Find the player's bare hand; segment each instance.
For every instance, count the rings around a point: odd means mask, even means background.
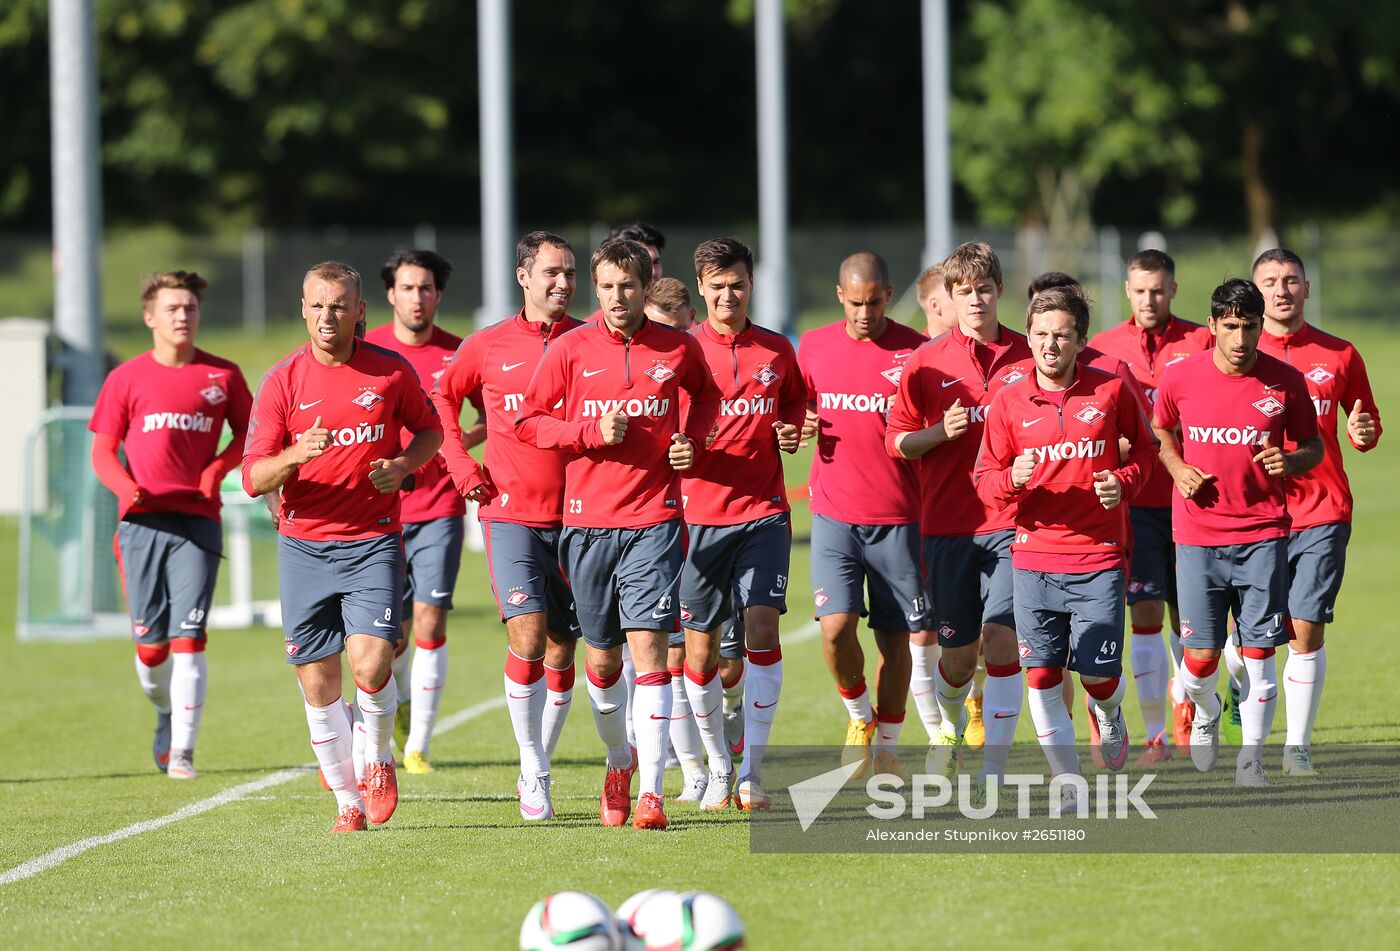
[[[815,410],[808,409],[805,413],[800,435],[799,447],[804,448],[809,445],[810,440],[814,439],[819,434],[819,416]]]
[[[1104,508],[1110,510],[1118,506],[1122,500],[1122,483],[1112,470],[1102,470],[1093,474],[1095,492]]]
[[[1368,447],[1376,440],[1376,428],[1374,416],[1362,409],[1362,401],[1358,399],[1354,404],[1347,418],[1347,431],[1352,442],[1359,447]]]
[[[1179,493],[1184,499],[1189,499],[1196,495],[1205,485],[1215,480],[1216,476],[1189,464],[1184,464],[1181,471],[1174,475],[1174,482]]]
[[[139,506],[146,500],[147,496],[143,489],[142,490],[138,485],[134,490],[131,497],[131,506]]]
[[[1277,478],[1283,478],[1287,473],[1287,462],[1282,449],[1272,445],[1270,435],[1266,432],[1263,436],[1263,449],[1253,457],[1253,461],[1261,465],[1270,476]]]
[[[960,397],[944,411],[942,424],[945,438],[951,441],[959,438],[967,432],[970,420],[967,408],[962,406]]]
[[[801,432],[796,425],[775,420],[773,427],[777,435],[777,440],[780,451],[791,454],[796,452],[800,444]]]
[[[1033,450],[1027,449],[1014,460],[1011,470],[1013,487],[1022,488],[1029,482],[1033,474],[1036,463]]]
[[[685,471],[691,468],[694,458],[694,447],[690,440],[685,434],[677,433],[673,435],[671,443],[668,448],[668,461],[672,469],[678,471]]]
[[[628,425],[628,417],[619,413],[609,413],[601,418],[599,422],[600,430],[603,436],[605,445],[618,445],[622,443],[625,437]]]
[[[385,494],[390,494],[398,491],[407,473],[399,460],[374,459],[370,464],[369,479],[379,492]]]
[[[719,426],[718,422],[716,422],[707,435],[705,442],[705,446],[707,449],[711,447],[718,434]]]
[[[467,478],[461,487],[463,497],[468,500],[484,506],[497,496],[498,491],[485,466],[478,466],[477,470]]]
[[[321,455],[330,447],[332,438],[329,430],[321,425],[321,418],[319,415],[310,428],[301,434],[294,446],[293,463],[297,465],[301,465]]]

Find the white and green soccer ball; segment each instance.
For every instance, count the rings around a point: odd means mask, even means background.
[[[654,888],[633,896],[618,911],[624,925],[629,927],[645,951],[735,951],[746,947],[746,930],[736,910],[722,899],[710,893],[695,891],[679,893]]]
[[[613,912],[599,899],[591,894],[575,891],[565,891],[550,895],[536,903],[525,917],[520,933],[520,951],[551,951],[556,948],[571,951],[624,951],[627,946],[624,942],[623,929]]]

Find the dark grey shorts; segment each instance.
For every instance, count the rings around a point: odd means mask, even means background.
[[[491,583],[503,621],[513,617],[542,612],[546,613],[548,628],[556,634],[577,637],[581,629],[574,609],[573,594],[561,568],[560,541],[561,529],[530,527],[493,519],[481,521]]]
[[[1013,568],[1016,629],[1022,668],[1069,668],[1083,675],[1108,678],[1121,676],[1124,633],[1124,571],[1117,569],[1080,574],[1052,573]]]
[[[160,644],[172,637],[204,640],[222,549],[222,530],[219,522],[204,517],[175,513],[149,513],[130,516],[118,524],[114,544],[132,625],[133,641],[142,644]]]
[[[721,658],[740,659],[745,658],[745,623],[742,610],[736,610],[723,621],[720,639],[720,654]],[[681,621],[682,630],[672,632],[668,639],[668,647],[683,647],[685,643],[684,627],[689,624],[682,610]]]
[[[1284,625],[1288,596],[1288,558],[1286,538],[1222,546],[1177,545],[1178,600],[1183,649],[1222,650],[1226,642],[1228,616],[1233,615],[1240,647],[1268,648],[1286,644],[1288,637]]]
[[[1288,610],[1291,617],[1318,623],[1331,623],[1334,618],[1335,603],[1343,581],[1347,548],[1351,533],[1351,523],[1332,523],[1312,527],[1290,534],[1287,545],[1290,586],[1288,600]]]
[[[1175,606],[1177,599],[1175,564],[1175,545],[1172,539],[1171,508],[1129,508],[1132,537],[1130,576],[1127,587],[1127,603],[1132,604],[1144,601],[1165,601]]]
[[[916,524],[863,526],[842,522],[819,515],[813,515],[811,538],[811,579],[814,591],[815,618],[844,613],[868,615],[873,630],[899,632],[924,630],[928,622],[928,602],[919,573],[919,538]],[[870,604],[867,613],[864,595],[868,585]]]
[[[625,644],[625,630],[653,630],[671,633],[679,629],[679,584],[683,558],[680,520],[673,520],[639,529],[614,529],[567,527],[562,530],[560,549],[561,561],[572,586],[577,616],[586,642],[597,649],[613,649]]]
[[[698,631],[710,631],[721,627],[738,610],[752,606],[769,606],[785,614],[791,543],[790,520],[785,512],[736,525],[726,526],[687,525],[688,540],[680,591],[682,618],[685,627]]]
[[[957,647],[975,643],[980,639],[982,624],[997,624],[1012,628],[1016,627],[1011,557],[1012,529],[982,535],[946,537],[923,536],[923,570],[933,607],[931,629],[937,632],[939,645],[946,647]]]
[[[285,647],[289,664],[304,664],[342,652],[347,634],[369,634],[395,643],[401,635],[403,596],[403,551],[401,535],[395,534],[354,541],[308,541],[279,536],[279,572]]]
[[[406,573],[404,595],[406,617],[411,614],[411,603],[417,601],[450,610],[453,606],[452,597],[460,565],[464,536],[463,519],[459,516],[402,524]]]

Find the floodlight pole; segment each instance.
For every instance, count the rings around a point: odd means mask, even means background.
[[[62,399],[67,405],[92,406],[103,382],[100,251],[102,232],[99,129],[97,99],[96,30],[93,0],[50,0],[50,29],[52,189],[55,290],[54,330],[62,345]]]
[[[924,147],[925,219],[926,235],[922,258],[923,265],[928,266],[946,257],[953,248],[952,186],[948,113],[950,58],[949,54],[947,0],[921,0]]]
[[[769,327],[786,330],[794,325],[788,238],[788,184],[786,146],[785,71],[782,0],[757,0],[755,8],[759,169],[759,260],[756,278],[756,321]]]
[[[510,0],[478,0],[481,222],[482,258],[482,306],[475,316],[476,327],[480,328],[504,319],[517,309],[517,286],[514,279],[514,216],[510,8]]]

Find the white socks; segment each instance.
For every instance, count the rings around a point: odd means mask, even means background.
[[[446,642],[442,641],[430,647],[419,641],[415,646],[411,666],[411,693],[406,692],[401,695],[411,698],[409,736],[405,745],[405,751],[419,751],[426,757],[429,753],[432,733],[439,710],[441,697],[448,670],[448,656]],[[399,681],[400,690],[407,686],[403,681]]]
[[[940,652],[938,644],[918,645],[911,639],[909,646],[912,664],[910,688],[919,717],[931,740],[939,730],[943,717],[936,696],[935,673]]]
[[[704,769],[700,762],[702,740],[693,718],[684,682],[684,675],[681,668],[673,668],[669,672],[671,678],[672,700],[669,730],[669,737],[684,774],[688,779],[697,774],[703,774]]]
[[[1246,674],[1240,696],[1241,738],[1242,746],[1238,762],[1243,763],[1261,758],[1263,746],[1271,729],[1277,704],[1277,684],[1274,652],[1270,649],[1269,656],[1260,658],[1250,657],[1242,658]]]
[[[161,663],[154,666],[146,666],[139,653],[135,657],[135,667],[141,689],[160,713],[171,713],[171,700],[170,693],[173,664],[168,654]]]
[[[769,741],[783,680],[783,669],[780,647],[768,650],[747,650],[745,701],[745,749],[740,778],[761,781],[762,758]]]
[[[1325,645],[1309,653],[1301,653],[1290,650],[1283,671],[1286,706],[1286,746],[1310,747],[1326,673]]]
[[[394,678],[391,674],[380,689],[372,693],[357,684],[357,704],[364,720],[365,740],[365,754],[367,762],[391,762],[389,747],[392,739],[395,713],[397,706],[397,691]]]
[[[174,669],[170,671],[169,684],[169,701],[171,713],[171,746],[173,750],[190,751],[194,749],[199,729],[207,688],[207,661],[204,651],[172,653],[169,663]]]
[[[873,722],[874,716],[866,682],[863,677],[855,687],[848,689],[838,687],[838,692],[846,709],[848,716],[851,720],[859,720],[869,723]]]
[[[324,779],[337,799],[337,810],[342,811],[350,805],[364,810],[351,760],[351,725],[345,702],[339,698],[326,707],[317,707],[308,703],[304,704],[312,745]]]
[[[1141,628],[1135,625],[1130,636],[1130,666],[1146,730],[1146,738],[1148,742],[1164,734],[1166,721],[1166,692],[1171,670],[1168,654],[1163,643],[1160,628]]]
[[[607,763],[610,768],[625,768],[631,765],[632,759],[626,724],[627,686],[619,671],[608,679],[599,678],[593,671],[587,671],[589,697],[598,734],[607,749]]]
[[[940,661],[934,668],[935,697],[942,716],[942,729],[949,733],[961,733],[964,724],[966,699],[972,688],[974,678],[970,675],[965,682],[955,686],[948,681]]]
[[[718,665],[703,673],[696,672],[687,664],[684,668],[683,679],[693,718],[708,756],[710,772],[725,773],[733,771],[723,732],[723,689],[718,676]]]
[[[1031,687],[1028,692],[1030,711],[1037,738],[1047,758],[1052,775],[1069,774],[1079,774],[1080,768],[1072,720],[1062,700],[1062,685],[1056,684],[1052,687],[1041,689]]]
[[[544,666],[547,690],[541,730],[547,758],[551,762],[571,704],[575,680],[575,666],[571,662],[567,667],[560,669]]]
[[[1198,663],[1188,659],[1184,661],[1178,672],[1178,680],[1182,685],[1186,695],[1196,706],[1198,716],[1208,721],[1219,717],[1221,710],[1219,698],[1216,693],[1216,688],[1219,677],[1219,664],[1212,664],[1208,673],[1199,675],[1192,671],[1192,666]]]
[[[1019,665],[989,665],[983,692],[983,720],[985,732],[983,775],[1002,775],[1023,702],[1023,678]]]
[[[549,771],[549,761],[542,742],[542,723],[547,691],[544,679],[544,667],[542,658],[526,660],[508,650],[503,683],[509,715],[520,753],[521,775],[525,777],[536,777]]]
[[[638,761],[638,796],[647,791],[661,796],[666,741],[671,705],[671,679],[666,671],[638,673],[633,695],[632,711]],[[718,719],[719,693],[716,689],[715,719]],[[691,693],[692,702],[696,694]]]

